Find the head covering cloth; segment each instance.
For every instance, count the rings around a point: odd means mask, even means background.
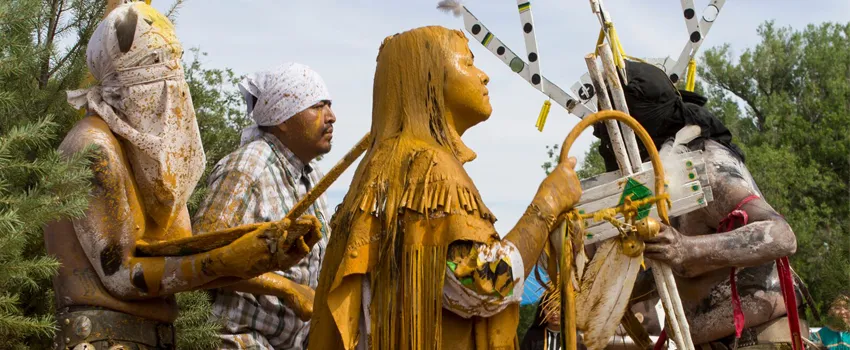
[[[186,202],[205,168],[205,156],[188,86],[185,81],[181,60],[183,50],[170,20],[142,1],[119,5],[98,25],[87,46],[87,66],[98,83],[87,89],[68,91],[68,102],[76,108],[84,108],[103,119],[125,148],[146,212],[163,230],[167,230],[179,212],[185,208]]]
[[[241,144],[248,143],[256,139],[261,135],[258,126],[270,126],[279,125],[298,113],[322,101],[330,101],[331,97],[324,81],[320,75],[307,66],[299,63],[285,63],[272,70],[253,73],[244,78],[238,85],[247,106],[247,116],[253,120],[254,124],[242,130]]]
[[[668,140],[674,138],[677,132],[687,125],[697,125],[701,127],[702,135],[690,143],[689,147],[702,149],[705,140],[712,139],[722,144],[743,161],[744,159],[743,151],[732,142],[732,134],[717,117],[704,107],[707,99],[699,94],[677,89],[662,70],[651,64],[626,60],[626,69],[629,82],[623,85],[624,92],[630,115],[636,119],[649,133],[658,149]],[[594,125],[594,135],[602,140],[599,150],[605,161],[607,171],[615,171],[618,167],[606,128],[602,125]],[[648,158],[643,145],[639,145],[642,159]]]

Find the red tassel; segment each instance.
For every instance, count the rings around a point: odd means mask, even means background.
[[[776,260],[780,283],[787,314],[792,341],[792,346],[793,350],[804,350],[802,342],[794,285],[789,262],[787,256]],[[736,333],[736,344],[741,335],[745,322],[745,318],[742,310],[740,298],[737,291],[735,275],[736,268],[732,267],[730,275],[730,281],[734,318],[734,322]],[[759,197],[755,195],[750,195],[739,203],[735,209],[721,222],[718,228],[718,232],[727,232],[732,230],[736,227],[735,222],[737,218],[741,226],[748,224],[748,216],[746,212],[741,209],[743,205]]]
[[[741,337],[745,322],[745,317],[743,313],[742,308],[740,297],[737,290],[736,281],[736,268],[731,268],[730,279],[731,293],[733,308],[733,316],[736,338],[736,340]]]
[[[666,329],[664,329],[660,334],[654,346],[654,350],[660,350],[663,348],[663,344],[666,342],[667,338]]]
[[[789,262],[787,257],[782,257],[776,261],[779,273],[780,283],[787,314],[791,336],[793,350],[804,350],[801,335],[801,328],[799,322],[799,317],[797,308],[796,297],[794,290],[794,285]]]
[[[745,323],[745,316],[742,310],[741,303],[736,284],[736,268],[732,267],[730,273],[730,282],[733,311],[733,319],[736,337],[736,344],[742,333]],[[750,195],[740,202],[736,207],[720,224],[718,228],[718,233],[727,232],[733,230],[736,226],[736,218],[741,226],[748,224],[748,214],[741,209],[745,204],[755,199],[760,198],[756,195]]]

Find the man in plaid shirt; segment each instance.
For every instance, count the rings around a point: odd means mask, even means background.
[[[248,107],[248,113],[256,124],[243,130],[241,147],[222,159],[215,167],[209,178],[209,192],[194,219],[195,235],[250,223],[282,220],[288,212],[323,176],[313,159],[330,151],[335,116],[331,109],[330,97],[322,78],[307,66],[289,62],[272,71],[256,73],[247,77],[239,86]],[[309,321],[314,291],[330,233],[327,225],[329,218],[325,199],[323,195],[306,213],[316,216],[322,224],[322,238],[307,257],[287,270],[269,273],[214,291],[213,316],[223,321],[224,327],[220,335],[224,349],[306,349]],[[295,288],[307,297],[295,301],[280,290]]]

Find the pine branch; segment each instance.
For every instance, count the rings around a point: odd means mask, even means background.
[[[57,151],[52,151],[39,160],[21,166],[28,171],[28,175],[38,174],[39,182],[32,185],[24,191],[15,193],[0,197],[0,207],[14,208],[18,212],[27,212],[28,219],[19,229],[24,232],[39,231],[42,225],[53,220],[63,218],[72,218],[82,216],[87,208],[91,174],[89,158],[97,146],[90,146],[72,155],[64,161]],[[12,167],[7,167],[6,174],[12,173],[7,169]]]
[[[0,197],[4,194],[9,192],[10,188],[12,188],[8,180],[3,177],[1,173],[0,176]]]
[[[52,315],[47,315],[36,317],[29,317],[5,314],[0,313],[0,334],[7,338],[27,336],[28,335],[49,337],[56,331]]]
[[[165,15],[172,23],[176,25],[176,20],[179,9],[184,5],[185,0],[175,0],[175,1],[168,10]]]
[[[43,159],[38,159],[31,161],[22,160],[13,158],[7,161],[3,166],[3,171],[8,173],[21,172],[25,172],[37,176],[43,176],[52,171],[56,164],[49,161],[51,160]]]
[[[52,77],[57,71],[61,69],[69,58],[77,54],[77,50],[81,47],[82,41],[77,41],[66,53],[63,57],[61,57],[58,61],[54,63],[54,67],[47,74]]]
[[[19,301],[19,297],[16,295],[0,294],[0,315],[4,314],[9,315],[19,315],[21,312],[18,306]]]
[[[7,114],[13,107],[15,102],[15,96],[11,92],[7,91],[0,91],[0,113]],[[0,62],[0,67],[5,66],[7,62]]]
[[[18,232],[12,232],[0,236],[0,266],[4,266],[8,264],[13,264],[15,259],[16,260],[20,258],[21,253],[29,242],[30,241],[27,236]]]
[[[41,119],[35,122],[22,125],[18,125],[11,128],[6,135],[0,138],[0,155],[9,153],[11,149],[15,148],[20,149],[31,149],[46,146],[49,142],[53,135],[52,131],[56,125],[49,116]]]
[[[59,269],[59,262],[52,258],[46,256],[42,256],[31,259],[17,262],[13,264],[6,264],[0,272],[0,285],[8,285],[9,282],[16,282],[15,287],[21,290],[33,291],[39,289],[39,280],[51,277]]]
[[[220,339],[216,335],[221,328],[221,324],[210,318],[210,313],[211,303],[208,295],[202,291],[196,291],[192,292],[177,293],[177,300],[180,310],[179,317],[175,322],[175,326],[178,330],[178,349],[197,350],[217,348],[220,343]]]
[[[82,215],[86,209],[91,175],[85,153],[60,155],[56,149],[62,137],[79,117],[65,102],[64,90],[77,85],[85,70],[85,44],[99,21],[105,2],[94,0],[15,0],[0,2],[0,292],[0,349],[49,349],[53,332],[52,321],[54,298],[49,277],[55,274],[59,263],[45,256],[42,226],[49,219]]]
[[[17,228],[19,228],[23,224],[15,208],[10,208],[4,209],[0,208],[0,232],[4,232],[4,235],[13,235]],[[0,248],[2,248],[1,244]]]

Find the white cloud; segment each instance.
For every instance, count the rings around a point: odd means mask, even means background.
[[[334,109],[338,118],[333,151],[320,163],[326,172],[370,128],[372,81],[378,47],[386,36],[420,26],[437,25],[462,29],[462,20],[435,10],[437,0],[399,1],[271,1],[211,1],[189,0],[181,11],[176,26],[184,47],[198,47],[209,53],[204,62],[211,67],[230,67],[240,74],[271,67],[287,61],[297,61],[313,67],[324,77],[334,98]],[[533,126],[545,98],[472,39],[469,44],[476,57],[476,64],[491,76],[489,87],[494,112],[490,120],[470,130],[464,138],[467,144],[478,153],[478,158],[466,167],[488,205],[500,219],[496,227],[502,235],[509,231],[533,196],[544,175],[540,166],[546,160],[545,145],[560,143],[578,119],[553,105],[544,133],[539,133]],[[568,1],[533,1],[536,28],[543,74],[566,90],[585,70],[583,56],[594,48],[599,26],[586,0]],[[850,6],[845,0],[821,1],[816,6],[790,0],[766,2],[734,0],[726,4],[702,49],[728,42],[739,51],[758,43],[756,27],[765,20],[776,19],[778,24],[801,28],[806,24],[827,21],[846,21]],[[678,56],[688,37],[678,1],[653,0],[608,0],[607,4],[627,53],[636,56]],[[470,0],[465,2],[472,12],[509,46],[520,54],[526,52],[514,2]],[[353,166],[327,193],[333,207],[341,200],[351,180]],[[576,144],[571,154],[580,157],[593,139],[588,131]],[[166,9],[171,1],[154,0],[154,7]],[[708,2],[699,0],[696,7],[700,13]]]

